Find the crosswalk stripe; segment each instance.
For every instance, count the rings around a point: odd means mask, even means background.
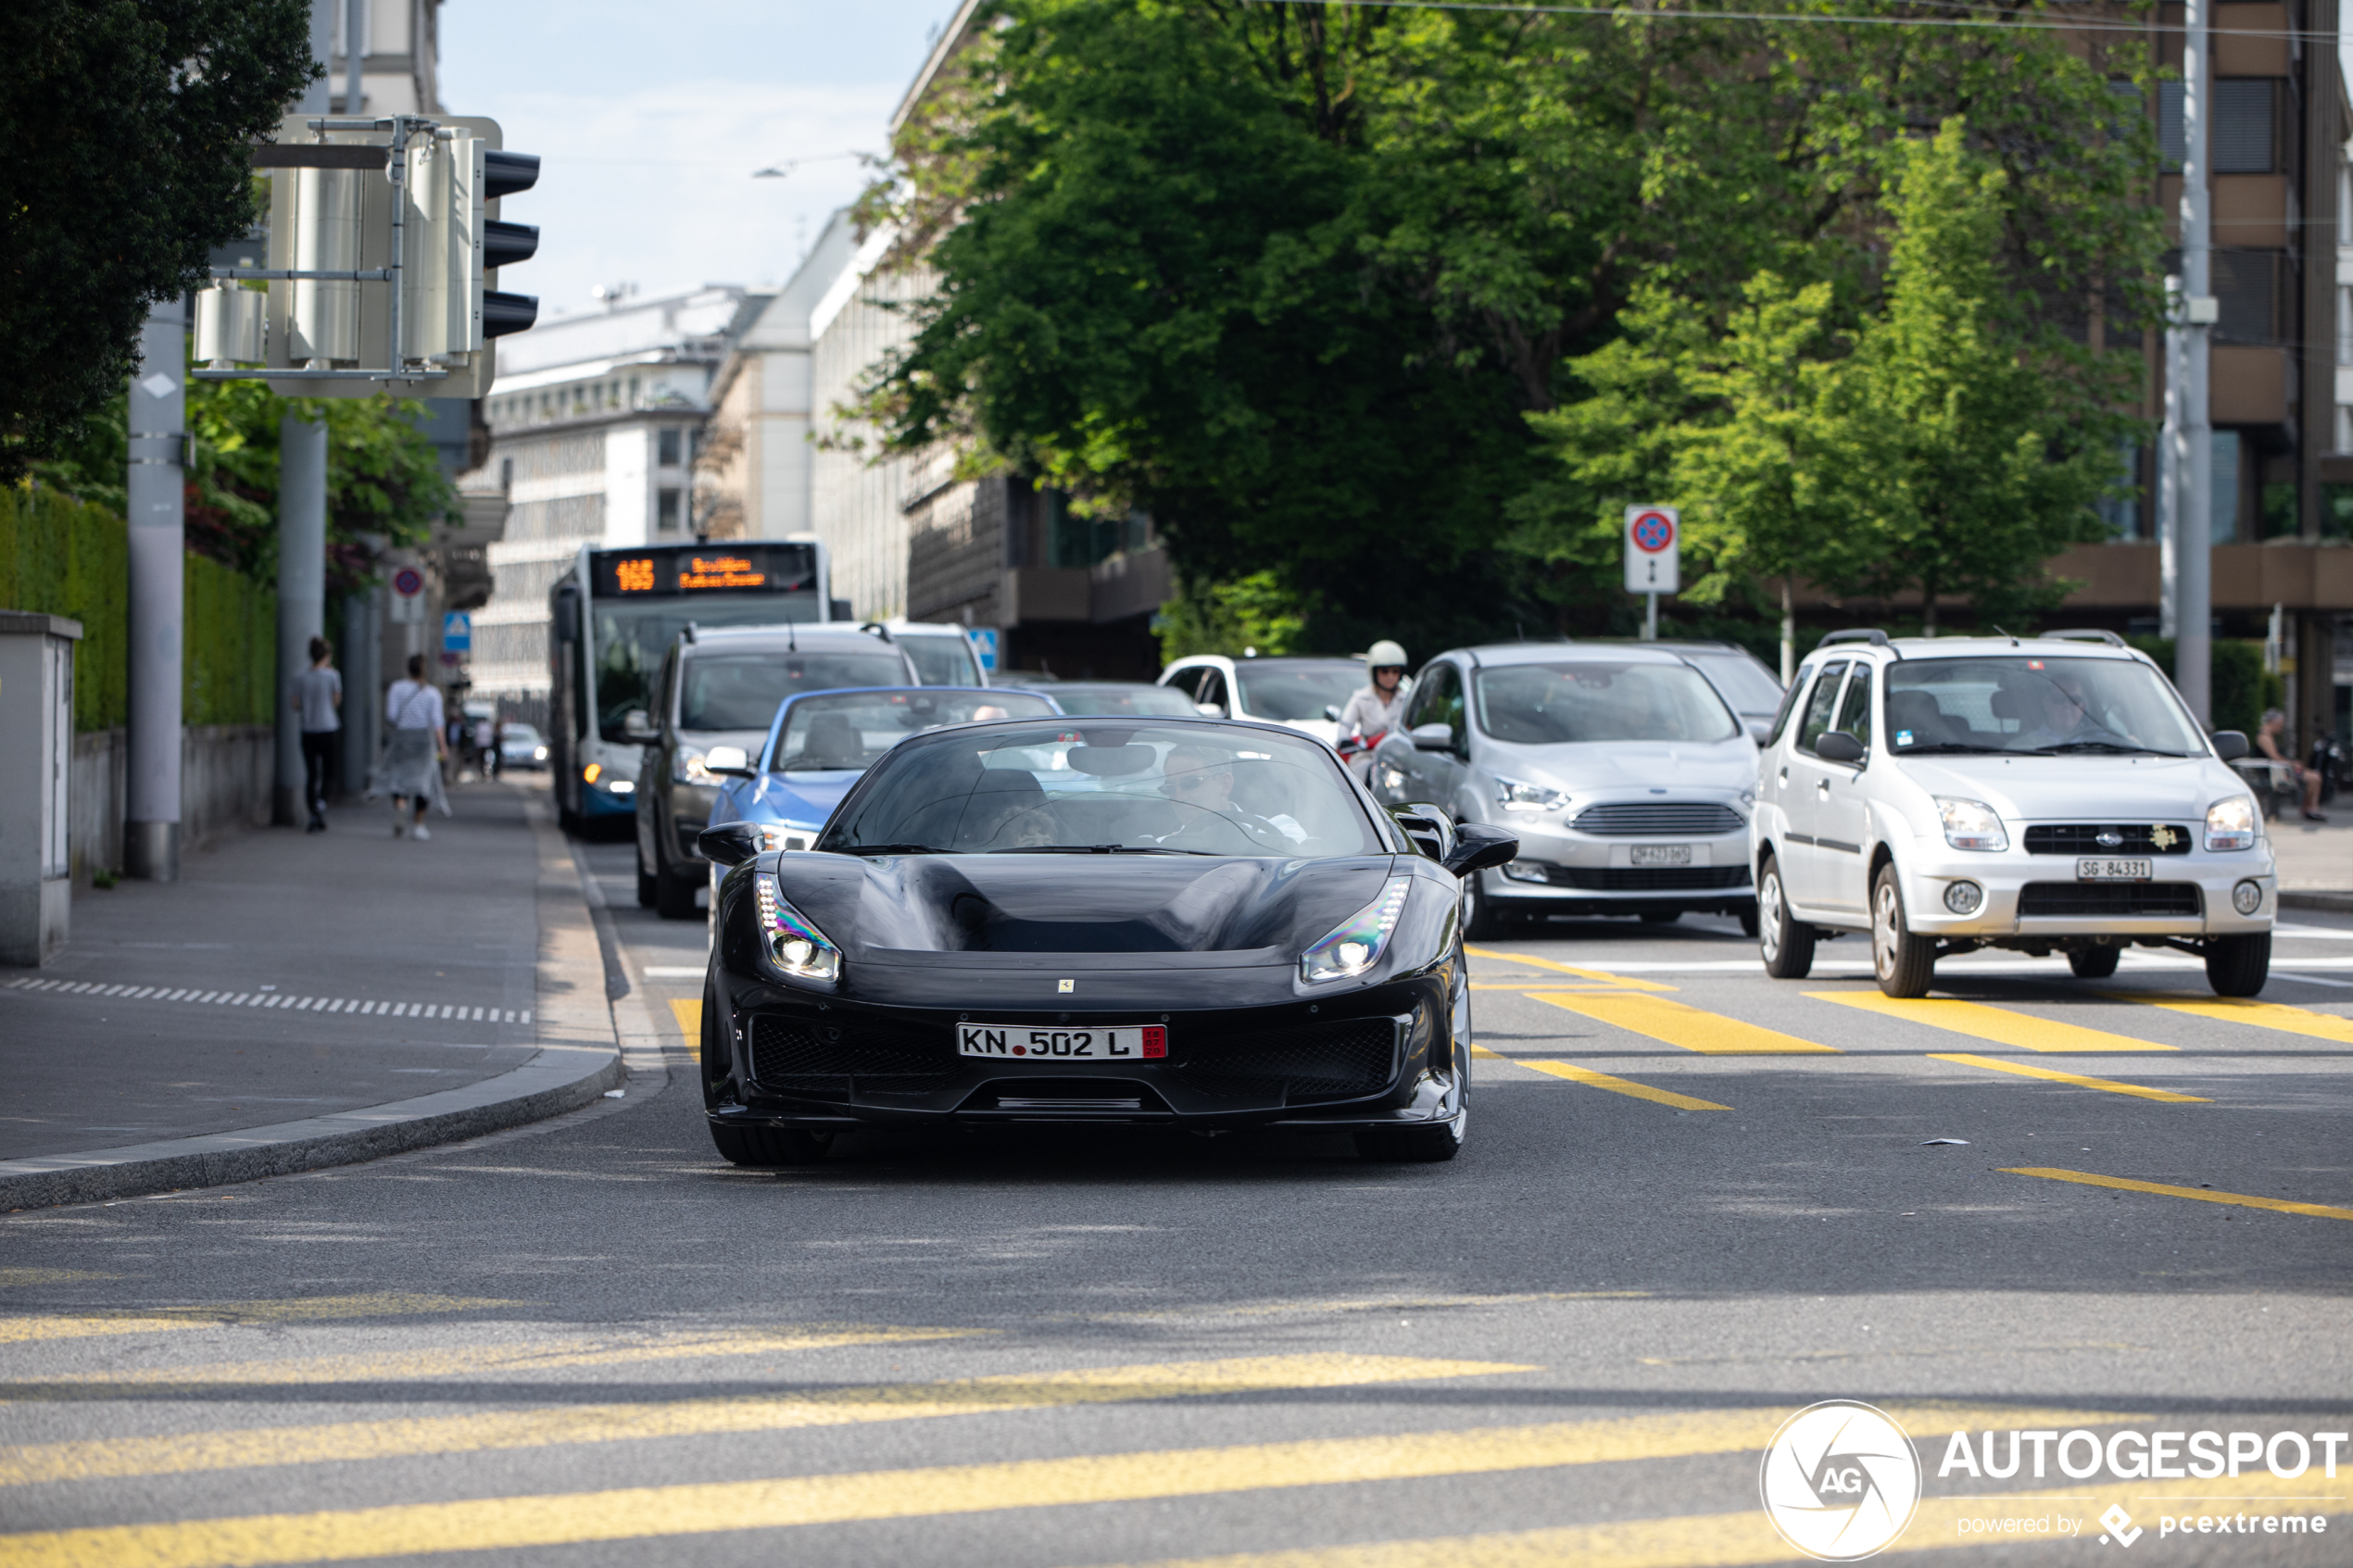
[[[32,1532],[0,1537],[0,1568],[225,1568],[541,1546],[1144,1500],[1736,1452],[1761,1449],[1786,1411],[1762,1409],[1682,1412],[1601,1421],[1436,1431],[716,1483],[702,1483]],[[1914,1435],[1940,1436],[1961,1426],[2109,1425],[2134,1419],[2113,1412],[1978,1411],[1949,1407],[1887,1411]]]
[[[1944,998],[1893,998],[1874,990],[1806,992],[1807,997],[2016,1047],[2047,1053],[2130,1052],[2173,1051],[2178,1047],[1968,1001]]]
[[[790,1353],[848,1347],[955,1339],[992,1335],[993,1329],[837,1325],[821,1327],[727,1332],[679,1331],[621,1344],[607,1336],[572,1336],[553,1339],[414,1350],[202,1363],[175,1367],[147,1366],[0,1382],[0,1400],[25,1402],[167,1399],[185,1394],[215,1399],[226,1390],[305,1386],[374,1384],[434,1379],[492,1379],[503,1374],[536,1374],[552,1370]]]
[[[1545,991],[1530,993],[1530,997],[1684,1049],[1709,1055],[1749,1054],[1839,1054],[1835,1048],[1658,997]]]
[[[2342,1043],[2353,1043],[2353,1021],[2294,1006],[2241,998],[2120,994],[2131,1000],[2148,1003],[2165,1010],[2305,1035]]]
[[[2004,1173],[2076,1184],[2309,1216],[2353,1221],[2353,1209],[2295,1201],[2108,1176],[2057,1168],[2003,1168]]]
[[[1646,992],[1672,992],[1679,988],[1661,983],[1639,979],[1609,972],[1568,965],[1543,958],[1510,953],[1478,946],[1466,945],[1464,950],[1470,957],[1501,960],[1544,969],[1618,989]]]
[[[1968,1054],[1935,1054],[1930,1059],[2158,1101],[2181,1103],[2210,1103],[2209,1098],[2117,1082],[2113,1080],[2073,1074],[2026,1063]]]
[[[1730,1107],[1654,1087],[1561,1061],[1504,1057],[1484,1047],[1473,1046],[1473,1057],[1508,1060],[1527,1068],[1574,1082],[1684,1110],[1730,1110]]]
[[[512,1299],[391,1293],[207,1304],[170,1308],[93,1312],[85,1315],[48,1314],[0,1318],[0,1344],[170,1331],[245,1323],[333,1321],[366,1317],[445,1313],[526,1304]]]
[[[6,988],[131,1000],[151,1000],[228,1007],[245,1007],[355,1016],[428,1018],[452,1021],[530,1023],[531,1010],[467,1004],[422,1003],[285,995],[272,992],[233,992],[97,982],[36,981],[21,980],[9,983]]]
[[[774,1431],[1239,1393],[1354,1386],[1541,1371],[1539,1366],[1485,1361],[1323,1353],[1109,1367],[1041,1375],[1017,1374],[795,1394],[547,1407],[455,1416],[213,1431],[159,1436],[61,1442],[0,1449],[0,1486],[136,1476],[697,1436]]]

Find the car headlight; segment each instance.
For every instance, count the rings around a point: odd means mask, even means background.
[[[1495,780],[1499,802],[1505,810],[1530,811],[1560,809],[1567,804],[1568,797],[1562,791],[1543,785],[1510,779],[1498,775]]]
[[[761,947],[770,962],[781,972],[798,978],[832,982],[839,977],[841,956],[839,950],[815,925],[782,897],[774,875],[762,872],[756,879]]]
[[[1985,803],[1969,798],[1935,797],[1945,841],[1951,847],[1963,850],[1995,852],[2007,850],[2008,843],[2006,828],[1997,813]]]
[[[2259,820],[2253,798],[2237,795],[2209,805],[2206,817],[2204,846],[2208,851],[2233,851],[2248,849],[2254,847]]]
[[[1300,968],[1303,982],[1317,983],[1352,977],[1368,972],[1381,956],[1402,913],[1412,877],[1395,877],[1389,882],[1379,897],[1312,946],[1302,955]]]
[[[545,760],[548,755],[548,750],[544,745],[534,748],[533,756],[535,760]]]
[[[673,777],[674,781],[707,786],[715,785],[718,781],[706,768],[706,752],[700,748],[682,747],[674,755]]]

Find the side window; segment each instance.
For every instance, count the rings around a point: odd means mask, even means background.
[[[1851,734],[1868,748],[1872,743],[1870,705],[1873,669],[1869,663],[1857,662],[1853,668],[1834,728]]]
[[[1764,746],[1767,750],[1778,745],[1796,708],[1800,696],[1806,689],[1812,670],[1801,667],[1796,672],[1780,706]]]
[[[1404,723],[1408,729],[1433,722],[1460,723],[1461,702],[1458,695],[1451,698],[1453,716],[1449,717],[1450,696],[1455,689],[1454,672],[1451,665],[1434,662],[1421,673],[1412,698]]]
[[[1469,741],[1465,707],[1465,691],[1456,671],[1451,666],[1444,666],[1442,680],[1443,689],[1432,721],[1444,721],[1453,729],[1457,748],[1466,748]]]
[[[1166,684],[1170,688],[1183,692],[1189,699],[1195,699],[1203,671],[1207,667],[1203,666],[1180,670]]]
[[[1832,728],[1838,693],[1847,667],[1843,660],[1826,665],[1812,689],[1795,743],[1796,749],[1811,754],[1822,734]]]
[[[1227,715],[1231,717],[1231,709],[1228,706],[1223,672],[1213,667],[1208,667],[1203,671],[1196,699],[1200,704],[1215,706],[1227,709]]]

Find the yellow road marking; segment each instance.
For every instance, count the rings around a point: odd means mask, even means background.
[[[1763,1409],[1264,1444],[468,1500],[33,1532],[0,1537],[0,1568],[221,1568],[542,1546],[1186,1497],[1756,1450],[1787,1411]],[[1960,1427],[2089,1425],[2145,1419],[2109,1413],[1932,1408],[1887,1411],[1906,1431],[1934,1436]]]
[[[1504,952],[1482,947],[1466,945],[1464,951],[1469,956],[1533,966],[1619,989],[1647,992],[1672,992],[1679,988],[1665,984],[1616,974],[1605,971],[1567,965],[1542,958]]]
[[[2205,1097],[2196,1097],[2106,1079],[2073,1074],[2026,1063],[1967,1054],[1932,1054],[1931,1060],[1951,1062],[2164,1102],[2210,1103]]]
[[[1875,991],[1806,992],[1805,996],[2032,1051],[2053,1053],[2174,1051],[2177,1047],[1967,1001],[1944,998],[1893,998]]]
[[[60,1442],[0,1449],[0,1486],[320,1462],[803,1428],[1258,1391],[1336,1387],[1540,1371],[1541,1367],[1487,1361],[1320,1353],[1314,1354],[1119,1366],[1040,1375],[1016,1374],[784,1395],[552,1407],[459,1416],[213,1431],[162,1436]]]
[[[2053,1168],[2004,1168],[2006,1173],[2014,1173],[2072,1183],[2310,1216],[2353,1221],[2353,1208],[2343,1208],[2140,1181]]]
[[[682,1031],[688,1047],[696,1052],[698,1059],[701,1041],[701,1014],[702,1003],[700,998],[671,998],[669,1004]]]
[[[12,1287],[95,1280],[115,1280],[122,1278],[120,1274],[80,1270],[39,1268],[0,1268],[0,1287]]]
[[[1537,999],[1688,1050],[1706,1054],[1839,1054],[1834,1048],[1661,997],[1647,996],[1611,996],[1582,993],[1543,992],[1530,994]]]
[[[1160,1561],[1137,1568],[1739,1568],[1802,1560],[1759,1512],[1622,1522],[1613,1524]],[[2084,1503],[2081,1490],[2024,1492],[2001,1499],[1924,1498],[1904,1535],[1884,1549],[1890,1552],[1924,1551],[2028,1538],[1997,1532],[1962,1532],[1963,1522],[2004,1519],[2029,1509],[2037,1521],[2056,1513],[2086,1523],[2069,1538],[2100,1535],[2099,1526],[2089,1522],[2101,1499]],[[2165,1484],[2168,1499],[2319,1501],[2343,1506],[2341,1496],[2316,1494],[2309,1479],[2282,1480],[2261,1473],[2254,1478]],[[2145,1528],[2155,1530],[2155,1513],[2133,1499]]]
[[[2240,998],[2207,997],[2160,997],[2139,996],[2128,999],[2146,1002],[2168,1010],[2316,1037],[2340,1043],[2353,1043],[2353,1021],[2294,1006]]]
[[[1527,1060],[1518,1064],[1558,1077],[1612,1092],[1685,1110],[1730,1110],[1730,1107],[1643,1085],[1562,1061]]]
[[[217,1394],[224,1388],[399,1381],[504,1374],[531,1374],[560,1369],[795,1352],[840,1347],[957,1338],[993,1334],[994,1330],[845,1325],[837,1328],[662,1335],[636,1343],[621,1343],[611,1336],[575,1336],[548,1340],[402,1352],[294,1358],[89,1373],[0,1383],[0,1396],[12,1400],[169,1397],[183,1391]]]
[[[0,1318],[0,1344],[64,1338],[135,1334],[258,1323],[298,1323],[414,1314],[445,1313],[526,1304],[516,1300],[395,1293],[377,1293],[352,1296],[220,1303],[158,1309],[144,1309]]]

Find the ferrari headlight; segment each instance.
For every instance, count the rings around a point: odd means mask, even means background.
[[[1412,877],[1391,878],[1379,897],[1309,947],[1301,960],[1302,980],[1312,984],[1352,977],[1368,972],[1380,958],[1402,913]]]
[[[706,765],[706,752],[700,748],[682,747],[674,755],[673,777],[674,781],[707,786],[716,785],[718,779],[709,771]]]
[[[1946,843],[1955,849],[1997,852],[2008,849],[2007,832],[1998,814],[1988,805],[1971,798],[1934,797]]]
[[[1511,779],[1497,775],[1496,780],[1499,802],[1505,810],[1530,811],[1560,809],[1569,798],[1563,791],[1542,785]]]
[[[761,938],[763,951],[773,965],[786,973],[799,978],[832,982],[839,976],[840,951],[815,925],[781,897],[774,876],[762,872],[756,877]]]
[[[2251,848],[2255,844],[2259,818],[2252,797],[2240,796],[2224,798],[2212,804],[2206,814],[2204,846],[2208,851],[2234,851]]]

